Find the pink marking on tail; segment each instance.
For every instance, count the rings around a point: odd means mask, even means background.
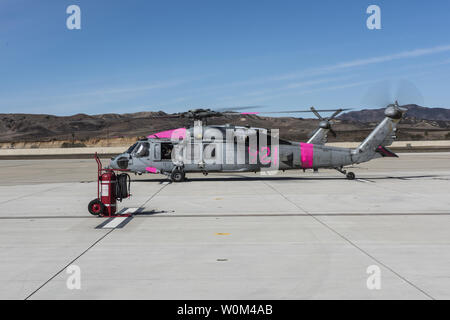
[[[313,166],[314,144],[302,143],[300,143],[301,155],[301,162],[302,168],[312,168]]]

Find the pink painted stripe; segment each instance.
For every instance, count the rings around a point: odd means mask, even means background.
[[[176,129],[175,129],[159,132],[148,136],[148,138],[165,138],[177,140],[180,138],[184,139],[186,136],[186,128],[178,128]]]
[[[313,166],[314,146],[313,144],[304,143],[300,143],[301,157],[301,162],[302,168],[312,168]]]
[[[157,168],[153,167],[146,167],[146,169],[149,173],[153,173],[155,174],[159,172],[159,170]]]

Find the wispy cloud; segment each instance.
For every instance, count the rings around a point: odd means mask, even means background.
[[[434,47],[417,49],[386,55],[361,59],[358,59],[342,62],[327,66],[313,68],[293,73],[277,75],[267,79],[274,81],[288,80],[294,78],[326,74],[341,70],[364,66],[397,60],[410,58],[414,58],[429,55],[441,53],[450,51],[450,45],[443,45]]]
[[[99,90],[89,91],[67,95],[66,97],[87,96],[95,96],[112,95],[130,93],[138,92],[143,91],[148,91],[176,87],[187,82],[189,80],[173,80],[171,81],[166,81],[156,82],[148,84],[124,87],[116,87],[103,89]]]
[[[179,97],[159,104],[161,106],[167,106],[207,95],[222,94],[224,89],[231,88],[262,85],[269,83],[290,80],[293,81],[277,88],[254,90],[246,93],[240,97],[247,97],[247,98],[272,94],[270,97],[280,97],[284,96],[286,92],[300,88],[345,80],[354,76],[347,76],[327,78],[321,78],[296,82],[292,80],[317,76],[322,76],[344,70],[397,60],[412,58],[441,53],[450,51],[450,45],[444,45],[427,48],[415,49],[382,56],[351,60],[337,63],[332,65],[312,68],[288,74],[282,74],[240,81],[190,89],[188,96]],[[115,95],[133,94],[153,90],[177,87],[193,79],[182,79],[180,80],[174,80],[157,82],[143,85],[124,87],[110,88],[74,94],[73,96],[84,96],[89,97]],[[322,87],[323,90],[333,90],[364,85],[373,82],[372,80],[356,82],[346,85]],[[317,89],[305,90],[296,94],[304,94],[322,90],[318,88]],[[229,101],[234,99],[235,95],[232,94],[226,98],[218,99],[222,101]],[[193,95],[196,91],[200,94]]]
[[[199,97],[214,94],[219,94],[227,89],[266,85],[277,82],[290,81],[297,79],[308,78],[312,77],[323,76],[341,71],[351,70],[353,68],[366,66],[396,60],[413,58],[446,52],[450,52],[450,45],[439,46],[409,50],[381,56],[345,61],[330,65],[316,67],[294,72],[275,75],[271,75],[255,78],[210,86],[198,88],[190,91],[189,93],[191,97]],[[290,84],[291,88],[302,87],[310,81],[322,81],[320,80],[309,80]],[[192,96],[196,91],[199,94]],[[257,93],[260,91],[253,91]]]
[[[36,93],[33,95],[28,94],[24,96],[11,99],[0,99],[0,106],[18,105],[30,108],[32,108],[26,105],[33,105],[32,110],[39,110],[44,104],[46,108],[68,109],[74,106],[83,107],[95,105],[99,103],[106,103],[124,99],[132,98],[138,94],[146,93],[150,93],[154,91],[165,89],[174,88],[193,80],[191,79],[174,79],[176,80],[157,81],[145,84],[129,85],[123,86],[107,87],[96,90],[86,90],[82,91],[57,95],[45,95]]]
[[[361,86],[377,82],[378,80],[369,80],[365,81],[359,81],[348,83],[337,85],[328,86],[308,89],[300,91],[282,92],[282,93],[267,95],[262,95],[252,100],[247,103],[240,100],[242,97],[239,98],[235,97],[227,97],[228,100],[237,100],[240,102],[237,104],[251,104],[258,103],[277,98],[282,98],[288,96],[296,96],[296,97],[312,93],[320,92],[324,92],[354,87]]]
[[[297,82],[288,84],[285,88],[288,89],[292,89],[309,86],[325,83],[339,81],[345,80],[350,78],[354,76],[342,76],[344,77],[324,78],[319,79]]]
[[[338,84],[321,86],[310,88],[306,88],[300,91],[294,90],[284,90],[275,94],[272,90],[265,92],[259,96],[250,100],[245,100],[250,98],[246,95],[230,97],[222,97],[222,101],[234,101],[238,105],[244,105],[248,104],[251,105],[257,103],[263,103],[270,100],[282,98],[289,96],[298,97],[313,93],[319,93],[358,87],[369,86],[380,82],[387,81],[393,76],[398,75],[395,73],[391,73],[380,77],[357,81],[345,82]],[[403,77],[420,76],[429,74],[433,74],[433,72],[428,70],[429,71],[425,71],[406,73],[401,74]]]
[[[395,60],[401,59],[418,57],[450,51],[450,45],[445,45],[436,47],[421,49],[417,49],[409,51],[406,51],[394,54],[382,56],[356,60],[340,63],[332,66],[321,68],[327,71],[332,71],[338,69],[350,68],[354,67],[363,66]]]
[[[355,68],[397,60],[415,58],[430,55],[442,53],[450,51],[450,45],[442,45],[433,47],[416,49],[385,55],[367,58],[351,60],[325,66],[311,68],[287,74],[281,74],[234,82],[218,85],[198,88],[189,92],[191,96],[183,100],[223,93],[223,89],[238,87],[271,85],[271,87],[257,90],[253,90],[240,96],[243,97],[249,97],[289,90],[311,85],[315,85],[333,81],[339,81],[339,78],[323,78],[294,82],[294,79],[317,77],[348,70]],[[223,96],[219,101],[230,101],[236,98],[236,94],[231,94],[226,97]],[[274,88],[272,83],[276,82],[289,81],[290,79],[291,83]],[[428,64],[430,67],[442,64],[447,64],[450,58],[442,62]],[[373,82],[369,78],[368,82],[355,82],[351,86],[362,85]],[[193,91],[198,91],[199,94],[192,96]],[[416,63],[410,68],[417,68]],[[283,96],[283,94],[278,94],[274,96]]]
[[[263,89],[249,92],[243,95],[247,97],[258,96],[263,94],[281,92],[289,91],[301,88],[310,87],[327,83],[338,82],[342,81],[347,80],[354,77],[354,75],[346,75],[348,76],[336,77],[318,78],[318,79],[295,82],[289,83],[280,87],[276,88]]]

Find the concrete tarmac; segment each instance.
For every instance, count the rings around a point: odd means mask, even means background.
[[[119,204],[120,208],[135,212],[133,218],[123,222],[90,216],[86,206],[96,195],[96,164],[94,160],[0,160],[0,299],[347,299],[450,299],[450,153],[425,154],[400,154],[400,158],[378,159],[352,168],[358,179],[351,182],[334,170],[324,170],[318,173],[290,171],[273,176],[263,176],[254,173],[212,174],[208,176],[190,174],[186,183],[169,183],[160,175],[133,176],[132,197]],[[78,273],[68,274],[68,267],[79,266],[80,277],[72,281]],[[78,280],[81,289],[70,289]]]

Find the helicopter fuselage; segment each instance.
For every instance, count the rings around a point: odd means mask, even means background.
[[[269,174],[274,174],[280,170],[333,168],[346,175],[348,179],[354,179],[355,175],[351,172],[347,173],[342,167],[353,164],[365,162],[378,157],[398,157],[387,148],[396,137],[396,126],[406,110],[395,104],[389,105],[385,110],[385,117],[358,147],[354,149],[325,146],[327,132],[332,131],[328,123],[324,123],[333,118],[322,120],[323,124],[315,132],[307,143],[287,141],[279,138],[278,130],[226,125],[203,126],[201,120],[194,120],[194,126],[188,129],[182,128],[160,132],[149,136],[145,139],[139,141],[129,148],[126,152],[115,157],[111,160],[110,169],[126,169],[137,174],[150,173],[161,173],[170,176],[173,181],[183,181],[186,172],[230,172],[263,171]]]
[[[271,131],[265,129],[230,126],[207,126],[202,128],[199,134],[195,128],[186,129],[182,128],[157,133],[137,142],[124,153],[112,158],[110,168],[127,169],[138,174],[149,173],[160,173],[170,175],[174,170],[179,169],[185,172],[248,172],[302,169],[334,168],[348,165],[353,163],[351,149],[330,147],[328,146],[282,140],[273,135]]]

